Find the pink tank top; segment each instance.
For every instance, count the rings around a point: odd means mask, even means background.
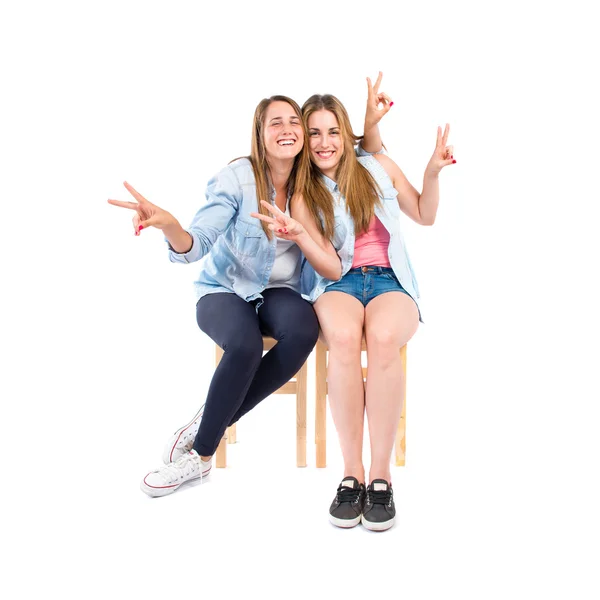
[[[352,268],[367,266],[372,266],[391,267],[389,260],[388,251],[390,236],[387,230],[376,216],[373,216],[368,230],[355,238],[354,255]]]

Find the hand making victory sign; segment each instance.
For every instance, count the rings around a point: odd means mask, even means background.
[[[447,146],[447,141],[450,129],[450,125],[446,123],[443,135],[441,127],[438,126],[436,145],[434,152],[427,166],[426,171],[433,175],[438,175],[443,167],[456,163],[453,154],[453,146]]]
[[[382,118],[391,108],[393,103],[388,95],[382,92],[379,92],[379,88],[382,78],[382,72],[380,72],[374,86],[373,86],[370,78],[367,78],[368,92],[367,106],[365,119],[366,127],[371,127],[378,124]],[[380,104],[383,104],[382,108],[378,108]]]
[[[288,216],[277,207],[261,199],[261,204],[274,216],[272,217],[253,212],[249,215],[269,224],[268,226],[275,234],[278,238],[294,241],[306,231],[301,224]]]
[[[170,213],[151,203],[126,182],[123,183],[125,187],[137,201],[137,203],[110,199],[107,202],[113,205],[137,211],[133,218],[134,233],[136,237],[143,228],[154,227],[161,230],[178,222]]]

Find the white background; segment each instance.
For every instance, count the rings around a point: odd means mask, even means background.
[[[341,2],[139,3],[123,2],[4,3],[0,12],[2,263],[2,508],[3,584],[10,598],[197,597],[218,593],[237,597],[292,598],[371,593],[406,598],[599,598],[598,423],[599,422],[597,281],[598,155],[598,37],[587,3]],[[286,395],[269,398],[238,426],[239,444],[230,448],[228,470],[214,472],[211,482],[152,501],[138,490],[143,474],[159,465],[163,442],[202,402],[212,374],[214,345],[197,329],[192,285],[199,265],[170,265],[161,234],[153,229],[133,237],[130,212],[107,205],[106,198],[128,199],[123,179],[187,224],[203,201],[206,180],[233,158],[248,154],[253,110],[261,98],[281,92],[301,102],[314,93],[333,93],[346,104],[356,131],[361,134],[367,76],[385,73],[382,87],[396,103],[380,127],[389,152],[417,188],[435,143],[436,127],[449,121],[457,164],[442,171],[439,217],[432,229],[404,223],[421,290],[424,324],[409,346],[407,467],[393,470],[398,524],[386,534],[337,530],[327,523],[327,510],[343,471],[335,431],[329,421],[328,468],[316,471],[312,444],[313,378],[309,378],[309,467],[295,469],[294,400]]]

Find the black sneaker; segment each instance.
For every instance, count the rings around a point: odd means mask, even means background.
[[[391,485],[386,481],[382,479],[374,479],[367,488],[366,493],[366,498],[362,518],[362,522],[363,526],[370,530],[377,531],[382,531],[390,528],[394,525],[396,511],[393,499],[393,491]]]
[[[361,516],[365,497],[365,484],[359,484],[357,479],[353,477],[347,477],[342,480],[337,490],[336,496],[329,509],[330,518],[330,522],[335,525],[342,528],[350,528],[359,524],[361,520]]]

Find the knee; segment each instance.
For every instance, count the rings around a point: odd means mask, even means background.
[[[313,312],[312,318],[299,320],[295,322],[289,323],[287,328],[278,339],[280,340],[285,339],[292,341],[294,345],[309,353],[315,346],[319,336],[319,325],[317,319]]]
[[[367,331],[366,335],[368,351],[370,356],[386,363],[392,362],[398,359],[400,347],[397,336],[394,332],[388,329],[379,327],[377,330]]]
[[[339,359],[345,362],[350,361],[360,356],[362,340],[362,331],[351,328],[347,328],[341,327],[332,332],[328,332],[326,336],[327,344],[330,352]]]
[[[318,339],[319,330],[318,326],[313,328],[301,330],[293,334],[292,339],[295,345],[297,346],[307,353],[309,353],[314,347]]]
[[[244,362],[258,362],[262,358],[263,350],[263,342],[261,336],[238,336],[224,345],[224,351],[228,356]]]

